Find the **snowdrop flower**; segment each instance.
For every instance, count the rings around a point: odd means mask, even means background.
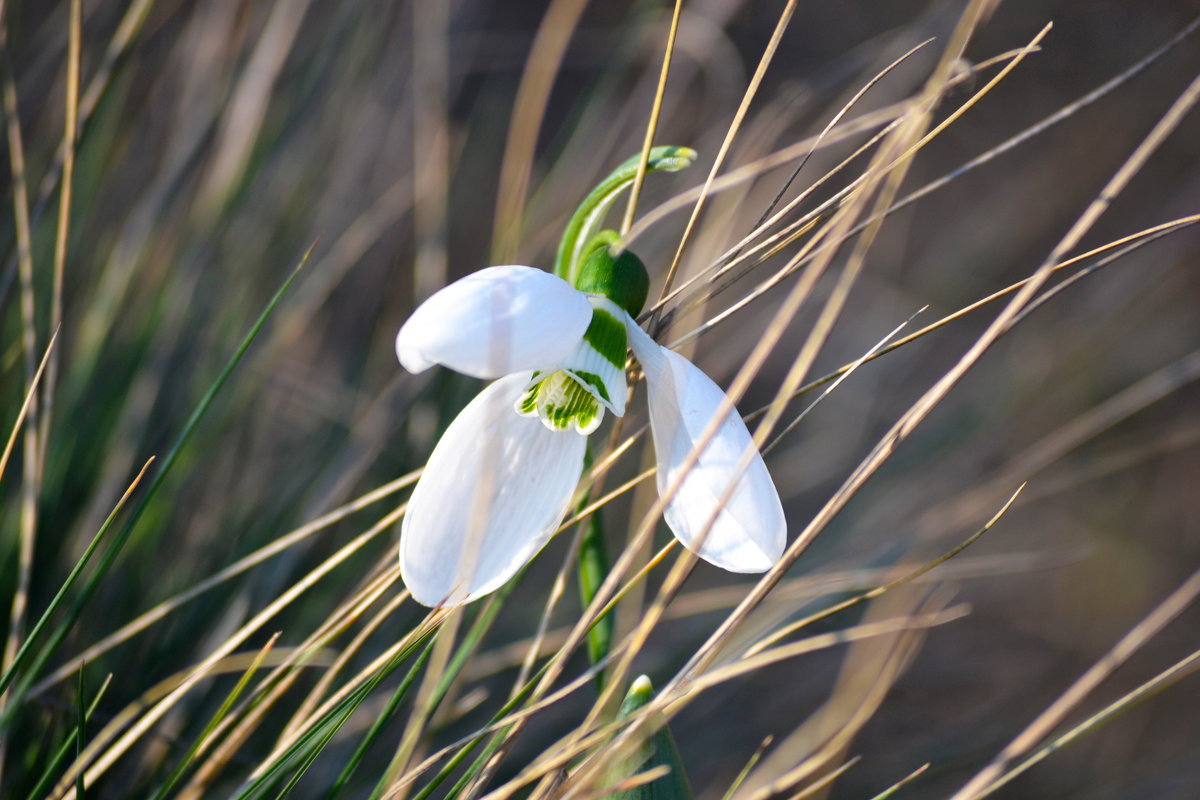
[[[412,495],[401,529],[400,573],[415,600],[430,606],[469,602],[502,586],[548,542],[567,512],[583,468],[587,436],[601,423],[605,410],[623,416],[627,392],[624,366],[629,345],[645,371],[660,494],[672,485],[725,398],[721,389],[686,359],[654,342],[633,320],[647,298],[648,278],[640,260],[627,251],[614,258],[601,246],[585,260],[574,286],[550,273],[524,266],[491,266],[447,286],[419,306],[397,335],[396,352],[403,367],[416,373],[438,364],[477,378],[496,379],[459,414],[437,444]],[[758,451],[729,493],[730,482],[753,441],[740,417],[732,410],[666,507],[664,517],[679,541],[706,561],[735,572],[762,572],[776,562],[784,549],[786,527],[778,495]]]

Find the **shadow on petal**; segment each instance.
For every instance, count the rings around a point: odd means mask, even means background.
[[[538,419],[518,416],[512,406],[531,376],[528,372],[505,377],[483,390],[453,421],[431,454],[402,523],[400,561],[402,577],[414,598],[426,605],[452,605],[470,601],[499,588],[547,543],[567,510],[582,470],[586,439],[573,432],[551,432]]]

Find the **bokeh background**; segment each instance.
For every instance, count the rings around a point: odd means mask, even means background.
[[[664,2],[583,3],[540,119],[520,141],[532,159],[527,188],[514,193],[502,168],[523,70],[549,7],[542,2],[328,0],[90,1],[84,2],[83,113],[65,283],[61,360],[42,489],[31,606],[42,609],[144,459],[167,448],[256,315],[315,240],[314,256],[211,412],[63,649],[62,659],[274,537],[418,465],[477,385],[446,373],[407,376],[394,361],[392,338],[417,301],[444,283],[504,257],[546,268],[565,218],[593,184],[640,147],[671,10]],[[821,605],[875,568],[933,557],[974,532],[1027,479],[1029,486],[997,528],[942,572],[972,614],[932,631],[847,753],[864,756],[829,796],[867,798],[928,761],[932,768],[900,796],[947,797],[1200,564],[1200,367],[1200,234],[1189,228],[1135,251],[1063,292],[1002,338],[801,559],[792,578],[829,578]],[[1200,69],[1200,38],[1193,37],[1098,102],[889,218],[813,376],[853,360],[922,306],[924,324],[1029,275]],[[1052,20],[1041,49],[915,159],[904,192],[944,175],[1101,85],[1183,29],[1200,11],[1200,2],[1008,2],[984,24],[966,54],[973,63],[1023,45]],[[739,166],[814,133],[878,70],[923,39],[938,37],[868,93],[855,113],[883,107],[919,91],[963,2],[801,2],[727,162]],[[799,530],[892,422],[961,355],[999,308],[994,304],[861,368],[767,456],[794,531]],[[1200,693],[1193,677],[1040,765],[997,796],[1016,798],[1190,798],[1200,788]],[[702,156],[691,171],[648,181],[642,211],[703,180],[785,3],[694,0],[686,4],[657,142],[692,145]],[[673,725],[697,797],[718,798],[765,735],[784,740],[875,663],[871,652],[836,649],[775,666],[699,698]],[[99,714],[113,713],[152,683],[190,664],[366,523],[350,520],[194,602],[89,667],[89,679],[117,676]],[[31,196],[50,198],[33,229],[40,348],[46,346],[57,193],[39,195],[62,135],[67,2],[7,2],[7,70],[15,79]],[[1191,113],[1085,238],[1085,249],[1200,210],[1200,113]],[[791,163],[712,199],[684,258],[685,275],[703,268],[748,231],[787,176]],[[99,785],[97,797],[138,796],[229,687],[219,680],[197,694]],[[462,689],[504,695],[513,675],[502,648],[525,637],[568,544],[558,540],[540,558],[487,644],[491,658]],[[0,418],[11,425],[24,392],[13,214],[0,214]],[[732,378],[787,290],[775,290],[687,347],[719,384]],[[1142,649],[1084,705],[1093,710],[1197,648],[1200,614],[1191,609]],[[297,642],[395,542],[393,532],[317,586],[272,627]],[[664,682],[721,618],[684,606],[637,662],[656,682]],[[73,712],[71,687],[47,690],[10,740],[8,782],[26,792],[12,765],[32,755]],[[742,404],[746,412],[770,400],[820,308],[805,308]],[[19,471],[15,463],[0,485],[0,589],[10,598],[16,571]],[[635,246],[659,286],[686,220],[686,209],[656,224]],[[506,769],[514,770],[570,727],[585,699],[566,703],[520,739]],[[668,340],[737,300],[787,259],[787,251],[676,323]],[[743,581],[701,564],[685,590],[703,600]],[[296,796],[319,796],[353,738],[317,763]],[[860,138],[815,154],[788,196],[831,168]],[[630,503],[614,504],[608,530],[617,547]],[[397,636],[421,615],[407,605],[384,629]],[[447,737],[485,719],[478,711],[448,722]],[[994,70],[971,78],[949,102],[964,101]],[[382,769],[390,752],[377,752],[363,772]],[[12,176],[5,169],[3,198],[11,212]]]

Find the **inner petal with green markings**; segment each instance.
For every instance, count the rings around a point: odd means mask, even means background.
[[[588,296],[594,312],[589,327],[570,355],[554,369],[535,372],[529,385],[513,405],[522,416],[536,416],[551,430],[562,431],[572,428],[582,435],[588,435],[597,428],[602,420],[605,406],[617,416],[624,416],[626,396],[625,367],[627,343],[622,309],[610,300],[599,296]]]

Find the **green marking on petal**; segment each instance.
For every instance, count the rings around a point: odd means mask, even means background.
[[[573,427],[581,434],[586,435],[594,431],[602,420],[603,409],[596,397],[573,376],[560,370],[553,373],[541,381],[528,388],[514,404],[516,412],[524,416],[538,416],[546,427],[555,431],[564,431]]]
[[[523,416],[533,416],[537,414],[537,396],[540,383],[533,385],[526,389],[518,399],[514,406],[517,413]]]
[[[599,375],[595,373],[578,370],[571,370],[569,374],[573,377],[590,385],[600,396],[606,402],[611,403],[612,400],[604,383],[604,379]]]
[[[626,331],[622,320],[602,308],[594,308],[591,322],[584,335],[584,340],[589,344],[606,360],[618,369],[624,370],[627,348]]]

